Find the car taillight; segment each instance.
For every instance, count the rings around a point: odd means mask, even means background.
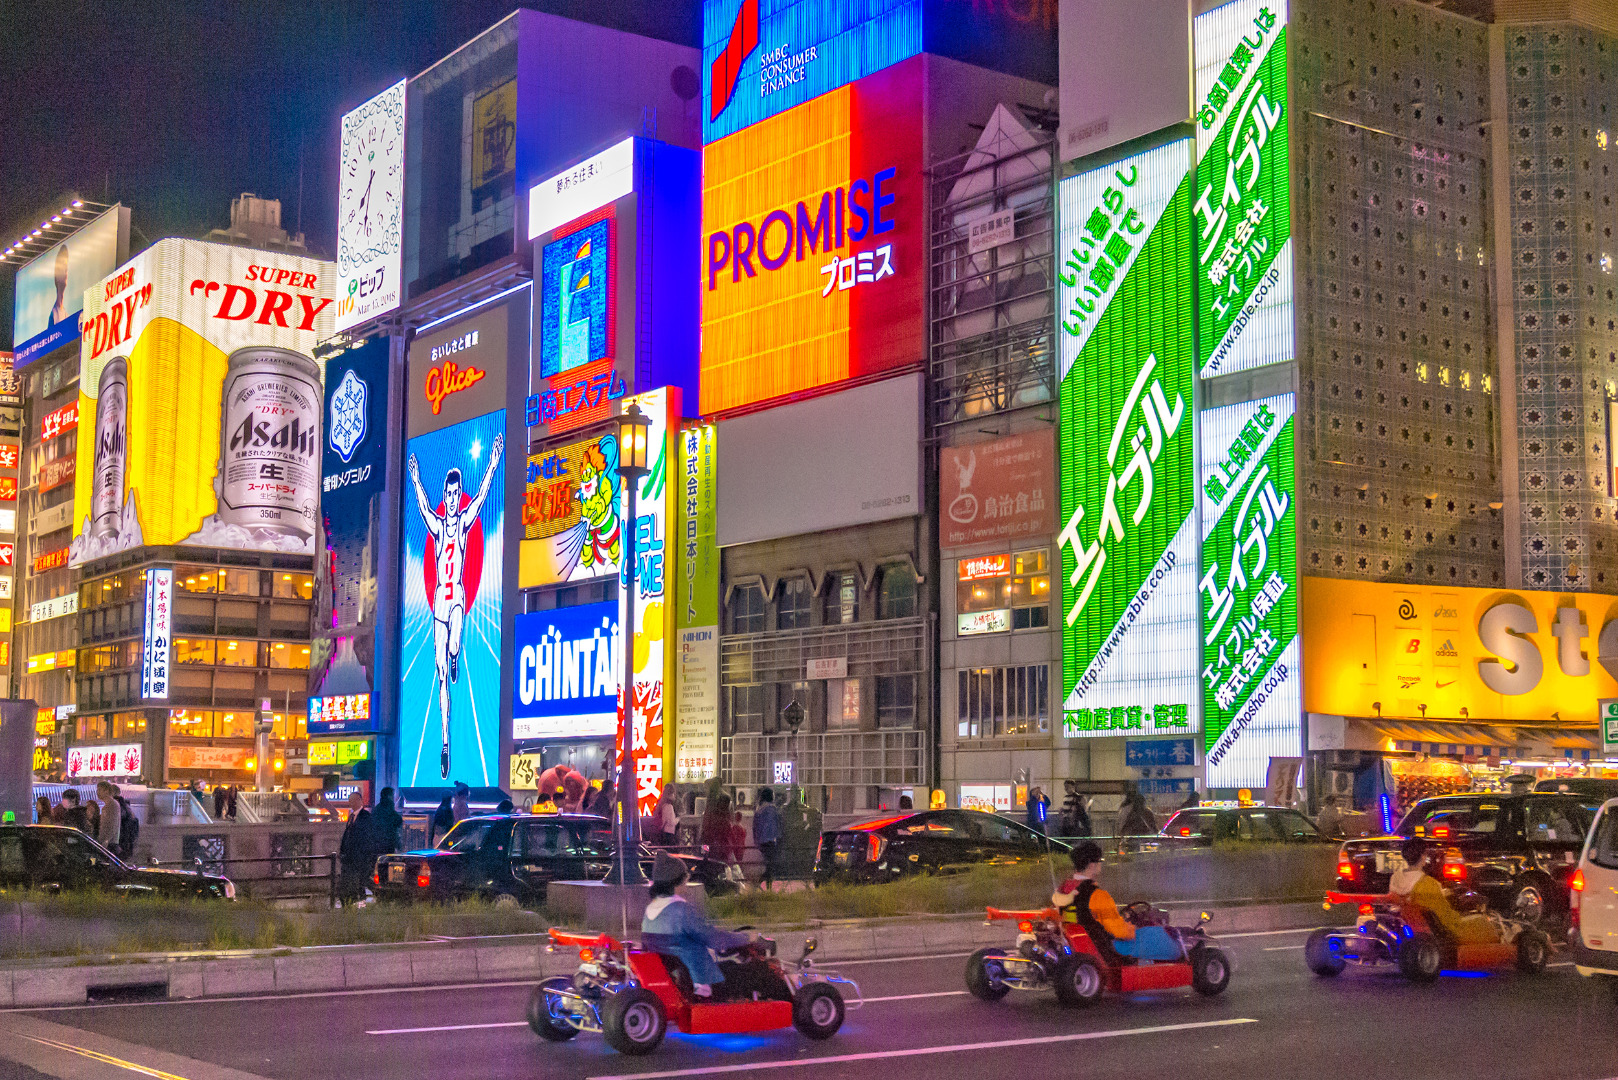
[[[1581,867],[1575,870],[1570,881],[1570,888],[1575,895],[1585,890],[1585,882]]]
[[[418,888],[426,888],[430,886],[431,880],[431,874],[430,867],[424,866],[419,869],[415,881]]]
[[[1432,833],[1433,838],[1438,839],[1442,839],[1449,838],[1451,834],[1451,829],[1447,826],[1440,825],[1433,828]]]
[[[582,963],[590,963],[594,961],[595,957],[594,950],[588,947],[583,947],[580,952],[580,958]]]
[[[824,853],[824,848],[826,841],[825,835],[823,833],[817,844],[816,859],[817,864],[823,859]]]
[[[1359,914],[1363,916],[1369,916],[1374,914],[1374,906],[1370,903],[1363,903],[1359,905]]]
[[[380,884],[380,876],[379,871],[373,871],[373,884],[378,885]]]
[[[873,834],[868,837],[868,843],[867,862],[875,862],[880,859],[887,845],[887,839]]]
[[[1191,835],[1191,831],[1189,827],[1181,827],[1178,834],[1182,837],[1188,837]]]
[[[1352,860],[1346,857],[1339,858],[1337,870],[1340,877],[1351,880],[1355,877],[1356,871],[1356,866]]]
[[[1467,876],[1467,869],[1461,852],[1455,849],[1449,849],[1445,855],[1442,870],[1442,875],[1445,879],[1453,881],[1464,881]]]
[[[1018,923],[1018,928],[1019,932],[1025,934],[1032,933],[1033,929],[1033,923],[1029,920],[1023,920]]]

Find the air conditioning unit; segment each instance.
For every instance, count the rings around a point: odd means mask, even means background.
[[[1351,795],[1354,787],[1354,772],[1334,769],[1327,772],[1329,793],[1339,796]]]

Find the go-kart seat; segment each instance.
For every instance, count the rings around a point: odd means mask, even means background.
[[[682,996],[688,1000],[694,1000],[694,982],[687,967],[680,958],[668,953],[657,953],[663,962],[671,982]]]

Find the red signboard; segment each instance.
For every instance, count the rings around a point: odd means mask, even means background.
[[[40,492],[47,492],[68,483],[74,478],[76,469],[76,457],[64,457],[46,463],[40,468],[39,485]],[[4,490],[5,478],[0,477],[0,499],[5,499]]]
[[[960,581],[980,580],[1005,576],[1010,574],[1010,555],[1005,553],[960,560],[958,571]]]
[[[14,544],[9,542],[0,542],[0,566],[9,567],[13,566],[14,550]]]
[[[940,546],[950,548],[991,542],[1024,540],[1054,533],[1057,492],[1055,482],[1053,432],[1048,430],[1012,436],[991,442],[945,448],[940,455]]]
[[[16,470],[19,466],[20,458],[20,447],[16,444],[6,444],[0,443],[0,468]]]
[[[18,488],[17,478],[9,476],[0,476],[0,501],[13,502],[17,500]]]
[[[75,400],[45,415],[41,422],[41,438],[46,441],[78,426],[78,401]]]
[[[67,565],[70,549],[66,547],[37,556],[33,562],[33,572],[37,574]],[[10,544],[2,544],[0,550],[0,565],[11,566],[12,554]]]

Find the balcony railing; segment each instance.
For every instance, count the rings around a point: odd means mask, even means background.
[[[735,735],[721,739],[721,775],[729,785],[754,786],[775,783],[774,763],[782,761],[793,761],[795,783],[807,786],[919,786],[925,782],[926,740],[923,732],[916,730],[892,730],[789,735]]]
[[[846,658],[848,678],[918,673],[924,669],[924,620],[918,617],[729,636],[721,638],[721,681],[723,686],[808,680],[808,661]]]

